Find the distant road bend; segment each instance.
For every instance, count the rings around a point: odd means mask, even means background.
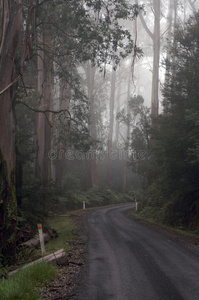
[[[135,221],[127,215],[127,211],[133,207],[133,204],[100,209],[90,213],[87,220],[88,248],[88,260],[84,271],[83,271],[76,296],[71,299],[78,300],[107,300],[111,299],[118,300],[178,300],[182,299],[189,300],[199,300],[199,253],[186,247],[137,221]]]

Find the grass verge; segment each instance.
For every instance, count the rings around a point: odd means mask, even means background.
[[[44,263],[39,263],[29,267],[25,269],[20,270],[9,278],[7,280],[3,279],[0,280],[0,299],[3,300],[37,300],[41,299],[37,291],[38,287],[45,286],[47,283],[58,275],[58,271],[56,267],[50,264]]]
[[[64,248],[66,251],[68,246],[68,245],[74,238],[77,227],[75,224],[74,219],[69,217],[69,215],[62,216],[56,215],[58,216],[53,216],[48,218],[48,223],[50,228],[52,228],[57,231],[58,237],[51,239],[45,246],[47,255],[48,254],[54,252],[57,250]]]
[[[7,279],[0,280],[0,300],[12,300],[16,299],[21,300],[33,300],[41,299],[39,295],[40,293],[40,288],[46,285],[50,281],[55,278],[59,275],[58,268],[50,264],[44,263],[38,263],[30,267],[24,269],[20,269],[19,271]],[[62,215],[53,215],[48,218],[48,224],[49,228],[55,229],[58,235],[58,237],[50,239],[50,240],[46,245],[45,243],[46,255],[47,255],[60,249],[64,248],[67,253],[69,243],[75,239],[78,228],[75,219],[78,212],[74,212],[72,216],[70,212],[70,214]],[[33,248],[29,249],[22,249],[21,258],[24,254],[26,257],[29,253],[30,257],[27,261],[24,260],[14,267],[12,265],[12,270],[16,269],[17,267],[25,265],[25,263],[28,263],[36,258],[41,257],[41,250]]]
[[[68,246],[70,242],[74,239],[76,230],[77,230],[77,225],[76,227],[74,219],[72,216],[71,218],[69,214],[67,214],[63,216],[57,215],[49,216],[49,217],[47,221],[48,225],[47,226],[48,228],[55,229],[58,235],[59,236],[55,238],[51,238],[47,244],[45,244],[46,254],[47,255],[52,253],[63,248],[67,251]],[[25,247],[19,247],[19,249],[17,252],[17,258],[16,265],[12,266],[8,266],[7,271],[12,271],[16,269],[17,268],[24,266],[24,265],[41,257],[41,249],[39,248],[37,249],[33,247],[29,248]],[[4,272],[0,269],[2,273]]]
[[[145,222],[152,225],[153,226],[159,227],[159,228],[164,230],[168,232],[172,232],[181,235],[183,237],[188,237],[197,239],[199,242],[199,234],[196,233],[192,231],[184,230],[184,229],[182,230],[178,228],[172,227],[159,223],[155,221],[151,218],[147,217],[144,216],[139,214],[139,213],[134,210],[130,211],[129,214],[133,216],[133,217],[137,219]]]

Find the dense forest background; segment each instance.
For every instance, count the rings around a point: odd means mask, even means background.
[[[33,226],[40,222],[44,222],[49,212],[60,202],[68,209],[80,209],[84,200],[88,207],[133,201],[139,201],[139,214],[165,224],[191,229],[197,231],[199,223],[199,46],[199,21],[198,4],[193,0],[143,1],[116,1],[12,0],[1,0],[0,63],[0,241],[2,260],[15,257],[18,229],[27,222]]]

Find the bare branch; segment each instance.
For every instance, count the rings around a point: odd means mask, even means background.
[[[17,78],[6,87],[1,91],[0,90],[0,95],[1,95],[5,92],[13,85],[23,77],[21,76],[20,74]]]
[[[139,16],[143,26],[145,30],[151,38],[152,40],[154,37],[153,33],[152,33],[147,25],[145,20],[142,14],[143,13],[139,13]],[[138,0],[136,0],[136,4],[138,4]]]
[[[51,112],[49,113],[59,114],[63,112],[67,112],[69,114],[69,118],[72,119],[71,116],[71,115],[68,109],[64,109],[57,111],[47,109],[45,110],[36,109],[32,107],[31,107],[27,104],[26,103],[21,101],[17,101],[17,104],[21,104],[25,106],[29,109],[33,111],[38,113],[42,113],[47,114],[45,113]]]
[[[195,1],[191,2],[193,1],[189,0],[188,1],[193,11],[193,12],[195,16],[196,12]]]

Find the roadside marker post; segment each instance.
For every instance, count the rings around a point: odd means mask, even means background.
[[[83,201],[83,208],[85,211],[85,201]]]
[[[40,224],[38,224],[38,230],[40,243],[42,255],[43,257],[45,254],[45,248],[43,234],[42,225]]]
[[[138,210],[138,202],[136,200],[136,213]]]

